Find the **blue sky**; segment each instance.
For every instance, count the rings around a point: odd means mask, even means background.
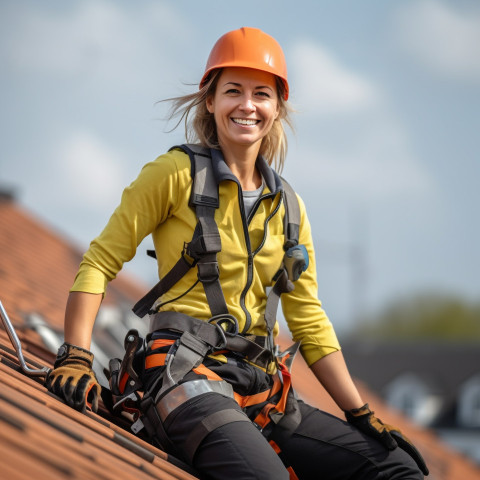
[[[480,191],[480,4],[475,1],[405,0],[401,2],[298,0],[294,2],[270,1],[119,1],[107,0],[63,1],[3,0],[0,4],[0,46],[2,106],[0,113],[0,186],[16,189],[20,203],[83,249],[100,232],[118,202],[123,188],[134,179],[143,165],[182,140],[182,128],[168,134],[169,126],[162,120],[168,111],[156,101],[192,91],[202,74],[209,51],[220,34],[242,26],[259,27],[275,37],[283,47],[287,58],[295,127],[284,174],[305,200],[316,244],[319,279],[319,295],[338,331],[347,331],[361,315],[375,312],[388,303],[426,290],[457,294],[471,301],[479,301],[480,271],[478,206]],[[143,253],[150,244],[146,239],[135,260],[125,267],[150,285],[155,282],[156,266]]]

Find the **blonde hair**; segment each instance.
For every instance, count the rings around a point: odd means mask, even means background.
[[[209,148],[219,148],[214,116],[207,110],[206,103],[207,98],[214,95],[222,69],[217,69],[212,72],[202,88],[195,93],[164,100],[172,104],[168,117],[169,121],[175,117],[180,117],[172,130],[178,127],[180,123],[184,123],[186,141],[190,143],[198,143]],[[284,125],[288,125],[293,132],[293,127],[290,117],[291,107],[284,99],[284,82],[276,76],[277,95],[279,114],[268,134],[263,138],[259,153],[265,158],[269,165],[273,165],[278,172],[282,171],[285,162],[288,146]]]

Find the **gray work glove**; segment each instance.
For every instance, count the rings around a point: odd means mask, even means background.
[[[46,388],[53,393],[65,400],[68,405],[79,411],[85,412],[87,405],[92,411],[96,412],[98,408],[98,401],[101,392],[101,388],[92,369],[93,359],[93,354],[89,351],[80,347],[66,343],[59,348],[53,371],[49,372],[46,381]]]

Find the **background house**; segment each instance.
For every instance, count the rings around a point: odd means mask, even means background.
[[[125,422],[111,416],[101,404],[99,414],[81,414],[66,406],[44,388],[40,380],[27,377],[20,372],[17,359],[6,332],[0,324],[0,467],[9,479],[38,478],[117,478],[142,480],[149,478],[193,478],[179,461],[130,433]],[[62,327],[65,302],[83,253],[75,244],[23,209],[8,192],[2,192],[0,198],[0,299],[20,337],[28,363],[37,369],[41,365],[51,366],[54,360],[56,348],[62,341]],[[416,425],[388,406],[369,388],[359,381],[358,389],[380,417],[399,427],[421,450],[429,466],[432,480],[473,480],[480,478],[480,471],[473,463],[450,448],[428,429]],[[94,336],[97,361],[96,370],[99,374],[109,357],[121,354],[124,335],[130,327],[145,328],[130,312],[131,305],[149,288],[133,277],[121,274],[110,285],[97,320]],[[320,408],[338,416],[342,413],[314,378],[300,357],[294,364],[295,387],[301,397]],[[465,379],[464,385],[470,398],[477,390]],[[287,346],[291,340],[285,332],[280,341]],[[374,368],[381,373],[382,361]]]
[[[480,464],[480,346],[476,343],[422,342],[397,342],[387,341],[357,342],[353,341],[344,345],[345,355],[353,376],[361,379],[389,405],[401,411],[416,423],[434,430],[442,439]]]

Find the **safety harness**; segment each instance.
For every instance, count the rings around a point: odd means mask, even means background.
[[[290,415],[284,415],[294,400],[290,377],[290,366],[299,344],[295,344],[282,354],[277,353],[272,333],[276,322],[276,314],[281,294],[293,290],[295,281],[308,266],[308,255],[304,245],[298,245],[300,210],[295,192],[285,180],[281,179],[282,188],[280,192],[285,206],[284,229],[285,240],[284,245],[285,255],[281,266],[274,277],[274,284],[267,297],[265,312],[266,337],[247,335],[239,333],[237,320],[229,313],[219,279],[220,275],[217,256],[221,249],[220,235],[214,217],[219,201],[218,185],[212,167],[212,150],[197,145],[188,144],[177,147],[188,154],[191,161],[192,189],[189,204],[196,212],[197,222],[191,242],[185,244],[180,258],[169,272],[132,308],[141,319],[148,313],[151,317],[148,352],[145,356],[145,342],[134,329],[128,333],[125,342],[126,353],[123,361],[114,358],[110,364],[110,381],[114,402],[114,410],[133,414],[132,430],[136,433],[144,427],[151,438],[164,448],[174,448],[163,429],[163,424],[169,415],[184,402],[202,394],[213,392],[235,399],[242,409],[255,405],[263,406],[252,422],[262,431],[272,422],[291,431],[299,422],[298,409],[291,407]],[[265,370],[275,361],[276,368],[271,389],[246,397],[238,395],[229,384],[203,364],[205,357],[224,352],[235,352],[244,357],[246,361]],[[198,281],[202,283],[212,316],[208,323],[178,312],[156,311],[155,303],[191,269],[197,266]],[[187,456],[193,459],[196,449],[208,433],[228,423],[242,421],[251,421],[244,413],[231,409],[217,412],[203,420],[192,433],[187,445]],[[158,367],[165,367],[154,383],[141,395],[144,370]],[[182,379],[191,371],[199,375],[200,379],[181,383]]]
[[[221,250],[221,239],[214,216],[219,204],[218,186],[213,172],[211,150],[195,144],[189,144],[173,147],[182,149],[189,155],[191,162],[193,184],[189,204],[196,211],[197,223],[191,242],[185,244],[180,258],[174,266],[133,308],[134,313],[142,318],[148,313],[155,313],[152,307],[159,298],[169,290],[193,267],[197,266],[198,278],[203,286],[212,317],[229,314],[219,279],[219,270],[217,255]],[[304,246],[298,244],[300,217],[300,210],[297,197],[291,186],[281,177],[283,189],[282,194],[285,206],[284,229],[285,240],[284,245],[285,254],[283,264],[274,277],[275,283],[268,296],[265,312],[265,319],[268,336],[273,349],[273,331],[276,321],[276,315],[281,294],[293,290],[293,283],[308,266],[308,255]],[[155,252],[150,251],[153,257]]]

